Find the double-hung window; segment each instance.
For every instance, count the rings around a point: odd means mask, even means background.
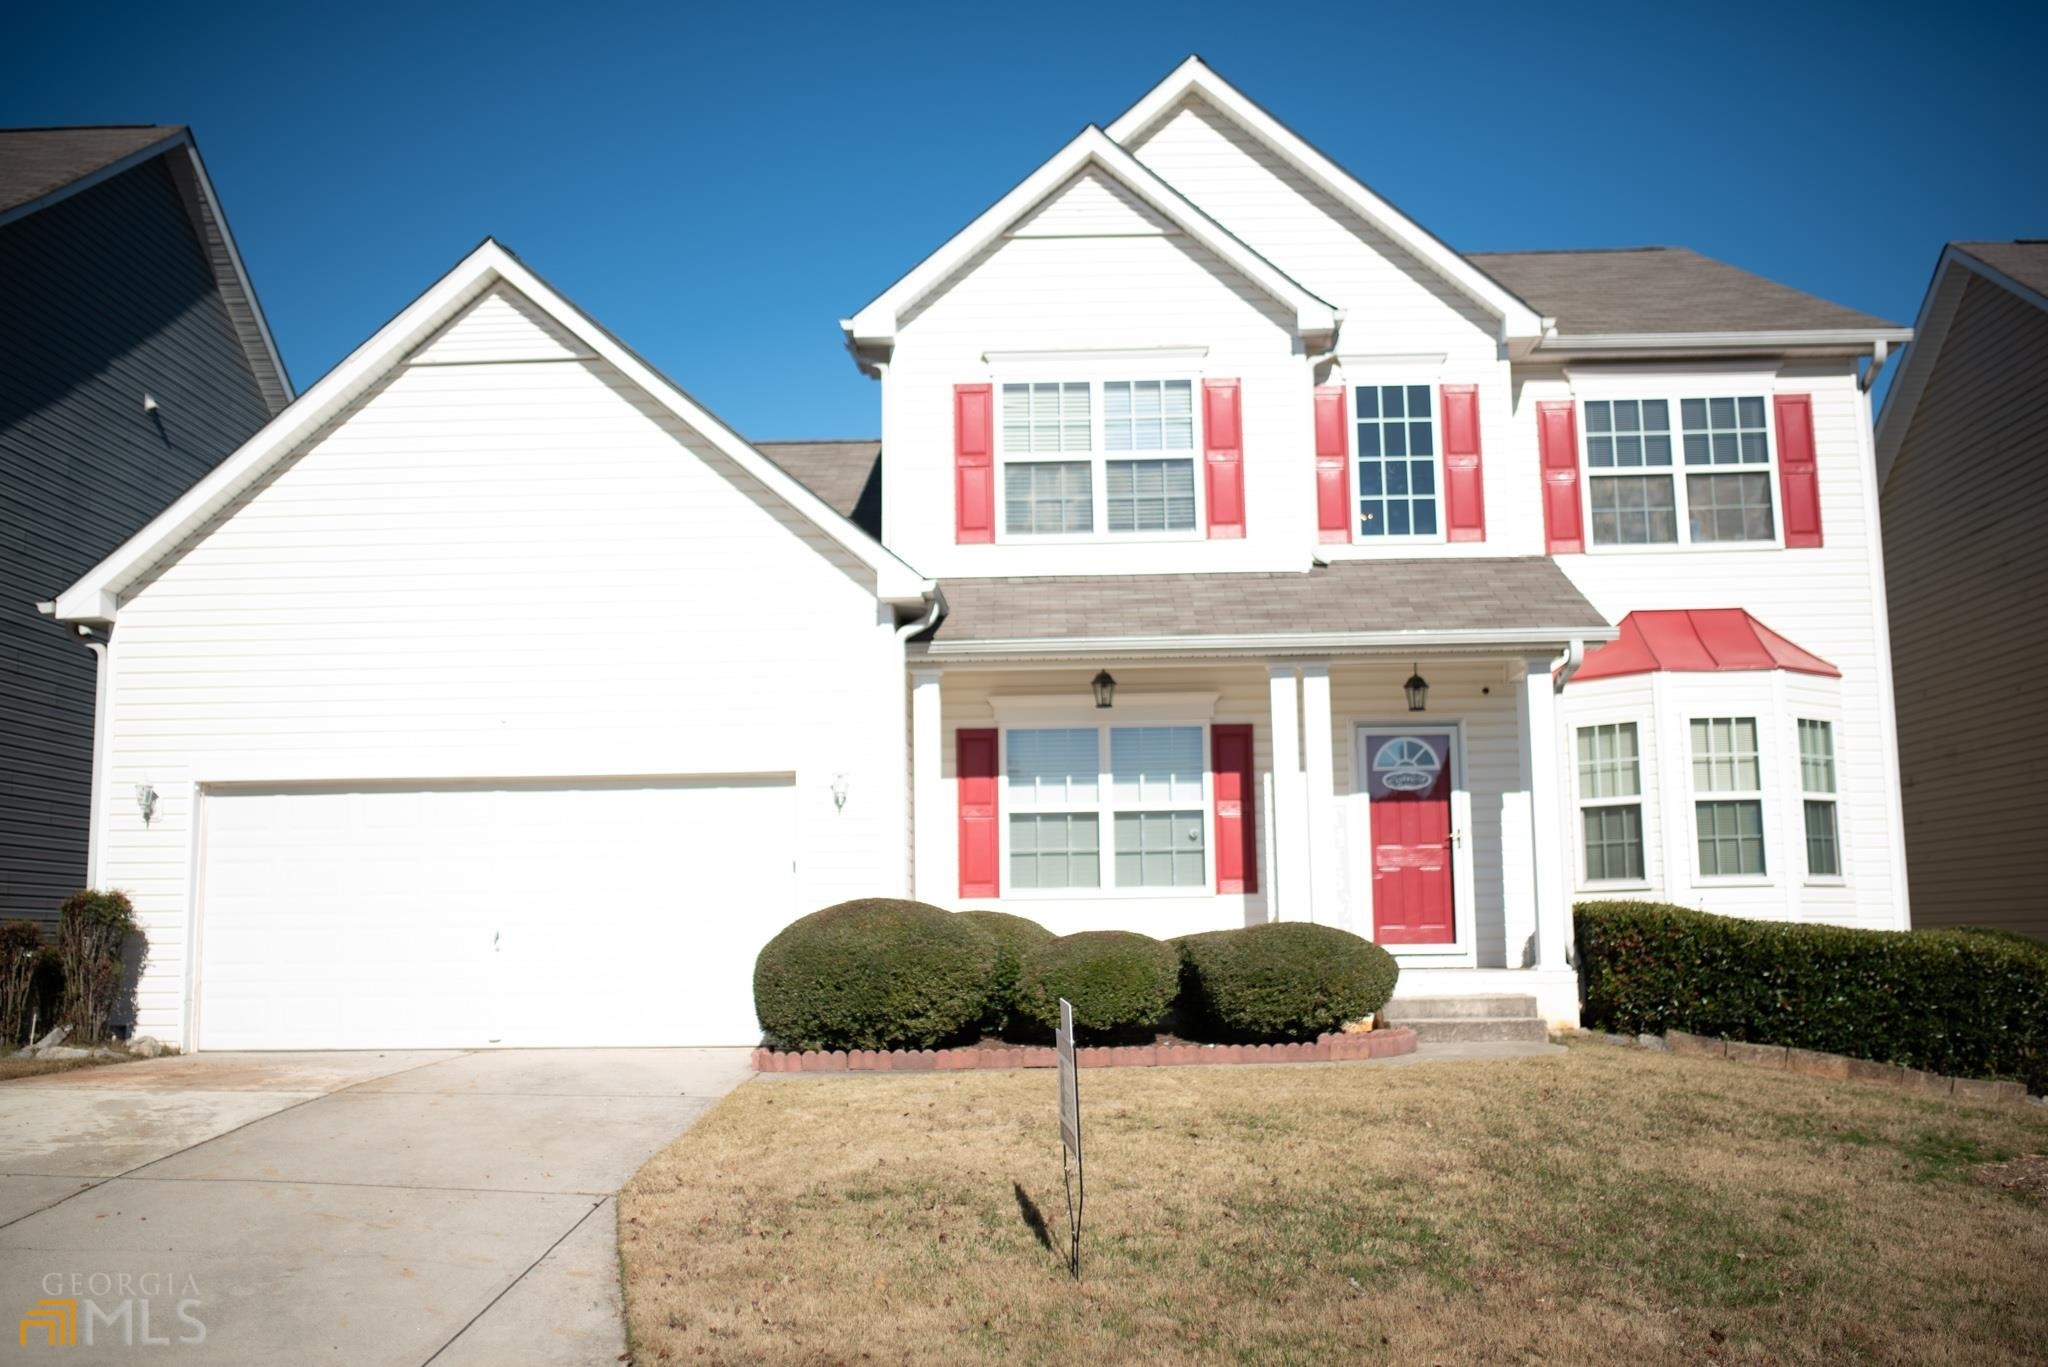
[[[1702,877],[1760,877],[1767,874],[1760,761],[1756,719],[1748,717],[1693,718],[1690,724],[1699,872]]]
[[[1152,889],[1202,888],[1207,885],[1204,728],[1197,726],[1115,726],[1070,728],[1012,728],[1005,733],[1010,887],[1021,890],[1115,888]]]
[[[1190,533],[1198,526],[1195,457],[1194,385],[1188,378],[1004,383],[1001,387],[1004,535],[1012,537]]]
[[[1777,534],[1773,501],[1774,471],[1765,400],[1761,395],[1670,399],[1658,398],[1591,400],[1584,402],[1587,485],[1594,545],[1618,546],[1773,542]]]
[[[1578,788],[1586,882],[1640,881],[1645,878],[1638,727],[1632,722],[1578,727],[1576,733]]]
[[[1358,533],[1361,538],[1436,537],[1440,528],[1440,501],[1433,386],[1425,384],[1358,384],[1353,390],[1358,499]]]
[[[1831,722],[1801,718],[1797,723],[1800,752],[1801,789],[1804,795],[1804,821],[1808,875],[1817,878],[1840,878],[1842,870],[1836,795],[1836,774]]]

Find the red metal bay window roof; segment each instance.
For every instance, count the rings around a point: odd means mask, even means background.
[[[1840,678],[1837,667],[1790,642],[1739,608],[1683,610],[1637,610],[1620,621],[1618,638],[1589,652],[1572,682],[1664,671],[1709,672],[1777,669]]]

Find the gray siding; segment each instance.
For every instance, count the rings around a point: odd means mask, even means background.
[[[0,756],[0,917],[50,918],[59,899],[85,881],[94,680],[93,657],[70,632],[37,615],[35,602],[52,598],[151,518],[264,423],[270,412],[217,286],[185,201],[161,157],[0,228]],[[153,416],[142,411],[145,390],[161,405]]]
[[[2048,314],[1980,277],[1969,282],[1883,489],[1882,502],[1911,902],[1916,926],[1984,924],[2048,937],[2048,653],[2041,588],[2048,580]]]

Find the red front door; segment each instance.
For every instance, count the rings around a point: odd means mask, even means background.
[[[1366,773],[1370,813],[1375,941],[1387,945],[1448,945],[1455,942],[1452,855],[1451,796],[1454,784],[1452,735],[1446,731],[1365,732]]]

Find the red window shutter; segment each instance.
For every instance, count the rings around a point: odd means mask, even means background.
[[[1354,512],[1351,503],[1349,479],[1349,420],[1346,408],[1346,386],[1330,385],[1314,389],[1315,465],[1319,539],[1325,543],[1349,543]]]
[[[1241,539],[1246,535],[1245,520],[1239,380],[1205,380],[1204,385],[1204,435],[1208,536],[1212,539]]]
[[[1819,547],[1823,544],[1811,396],[1807,394],[1781,394],[1774,397],[1782,503],[1784,545],[1789,548]]]
[[[1254,806],[1253,727],[1248,724],[1213,724],[1211,766],[1213,774],[1217,893],[1256,893],[1257,887],[1256,826]]]
[[[1581,553],[1585,548],[1580,490],[1576,409],[1574,401],[1544,401],[1537,404],[1547,550],[1548,554]]]
[[[1485,538],[1485,517],[1478,395],[1477,385],[1446,385],[1440,386],[1447,540],[1454,542],[1483,542]]]
[[[956,732],[956,774],[959,810],[959,867],[960,895],[964,898],[993,898],[999,896],[998,782],[998,732],[994,729],[961,729]]]
[[[993,394],[991,384],[954,386],[954,411],[956,471],[956,543],[961,544],[986,544],[994,541],[994,525]]]

